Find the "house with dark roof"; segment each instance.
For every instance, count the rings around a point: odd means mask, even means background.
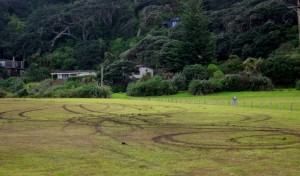
[[[24,65],[24,61],[16,61],[14,57],[13,56],[13,60],[0,59],[0,66],[5,68],[6,69],[9,76],[21,76],[24,72],[25,70]]]
[[[173,18],[169,20],[167,20],[162,23],[162,26],[168,28],[174,27],[181,22],[181,19],[178,17],[174,18]]]

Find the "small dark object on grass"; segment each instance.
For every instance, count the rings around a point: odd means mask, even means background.
[[[126,142],[122,142],[122,145],[127,145],[127,143]]]

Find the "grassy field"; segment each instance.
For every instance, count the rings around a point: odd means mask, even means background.
[[[296,176],[300,175],[300,111],[266,109],[246,107],[239,107],[181,103],[154,101],[118,99],[0,99],[0,175],[7,176],[11,175],[16,176],[57,175],[62,176],[67,175],[142,176],[218,176],[235,175],[240,176],[249,175],[280,176],[285,175]],[[211,96],[226,100],[233,95],[229,93]],[[300,101],[297,92],[287,90],[286,94],[296,94],[295,100]],[[274,101],[286,96],[274,96]]]
[[[274,91],[263,91],[253,92],[249,91],[239,92],[223,92],[202,96],[194,96],[184,92],[179,93],[175,95],[165,96],[141,97],[143,98],[125,96],[127,94],[114,94],[112,98],[121,99],[141,99],[155,101],[174,102],[180,103],[199,104],[203,104],[223,106],[228,106],[228,103],[231,104],[231,97],[237,97],[238,101],[238,106],[243,107],[250,107],[263,109],[284,110],[291,110],[300,111],[300,91],[293,89],[278,89]]]

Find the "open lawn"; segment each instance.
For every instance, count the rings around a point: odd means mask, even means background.
[[[220,176],[233,175],[296,176],[300,175],[300,111],[280,110],[245,107],[237,107],[205,104],[171,103],[158,101],[107,99],[0,99],[0,176],[12,175],[16,176],[23,175],[33,176],[38,175],[67,175],[142,176]],[[292,99],[299,102],[299,96],[295,95]],[[267,99],[275,101],[278,97]]]
[[[237,97],[238,101],[238,106],[242,107],[261,108],[259,109],[289,110],[300,111],[300,90],[290,89],[277,89],[273,91],[259,91],[255,92],[251,91],[237,92],[225,92],[215,93],[203,96],[194,96],[184,92],[179,93],[175,95],[163,96],[141,97],[143,98],[137,97],[130,97],[120,93],[113,94],[113,98],[124,99],[142,99],[154,101],[175,102],[180,103],[180,102],[184,103],[197,104],[205,104],[223,106],[228,106],[228,103],[231,104],[231,97]]]

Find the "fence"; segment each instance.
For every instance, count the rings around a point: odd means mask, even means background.
[[[244,107],[257,108],[264,109],[281,110],[296,111],[300,111],[300,102],[295,102],[297,103],[292,102],[288,102],[268,101],[248,100],[244,100],[238,101],[237,102],[234,106],[231,100],[209,100],[189,99],[177,99],[173,98],[169,99],[159,98],[149,98],[131,97],[128,99],[135,100],[154,101],[161,102],[176,103],[195,104],[210,105],[225,106]]]

